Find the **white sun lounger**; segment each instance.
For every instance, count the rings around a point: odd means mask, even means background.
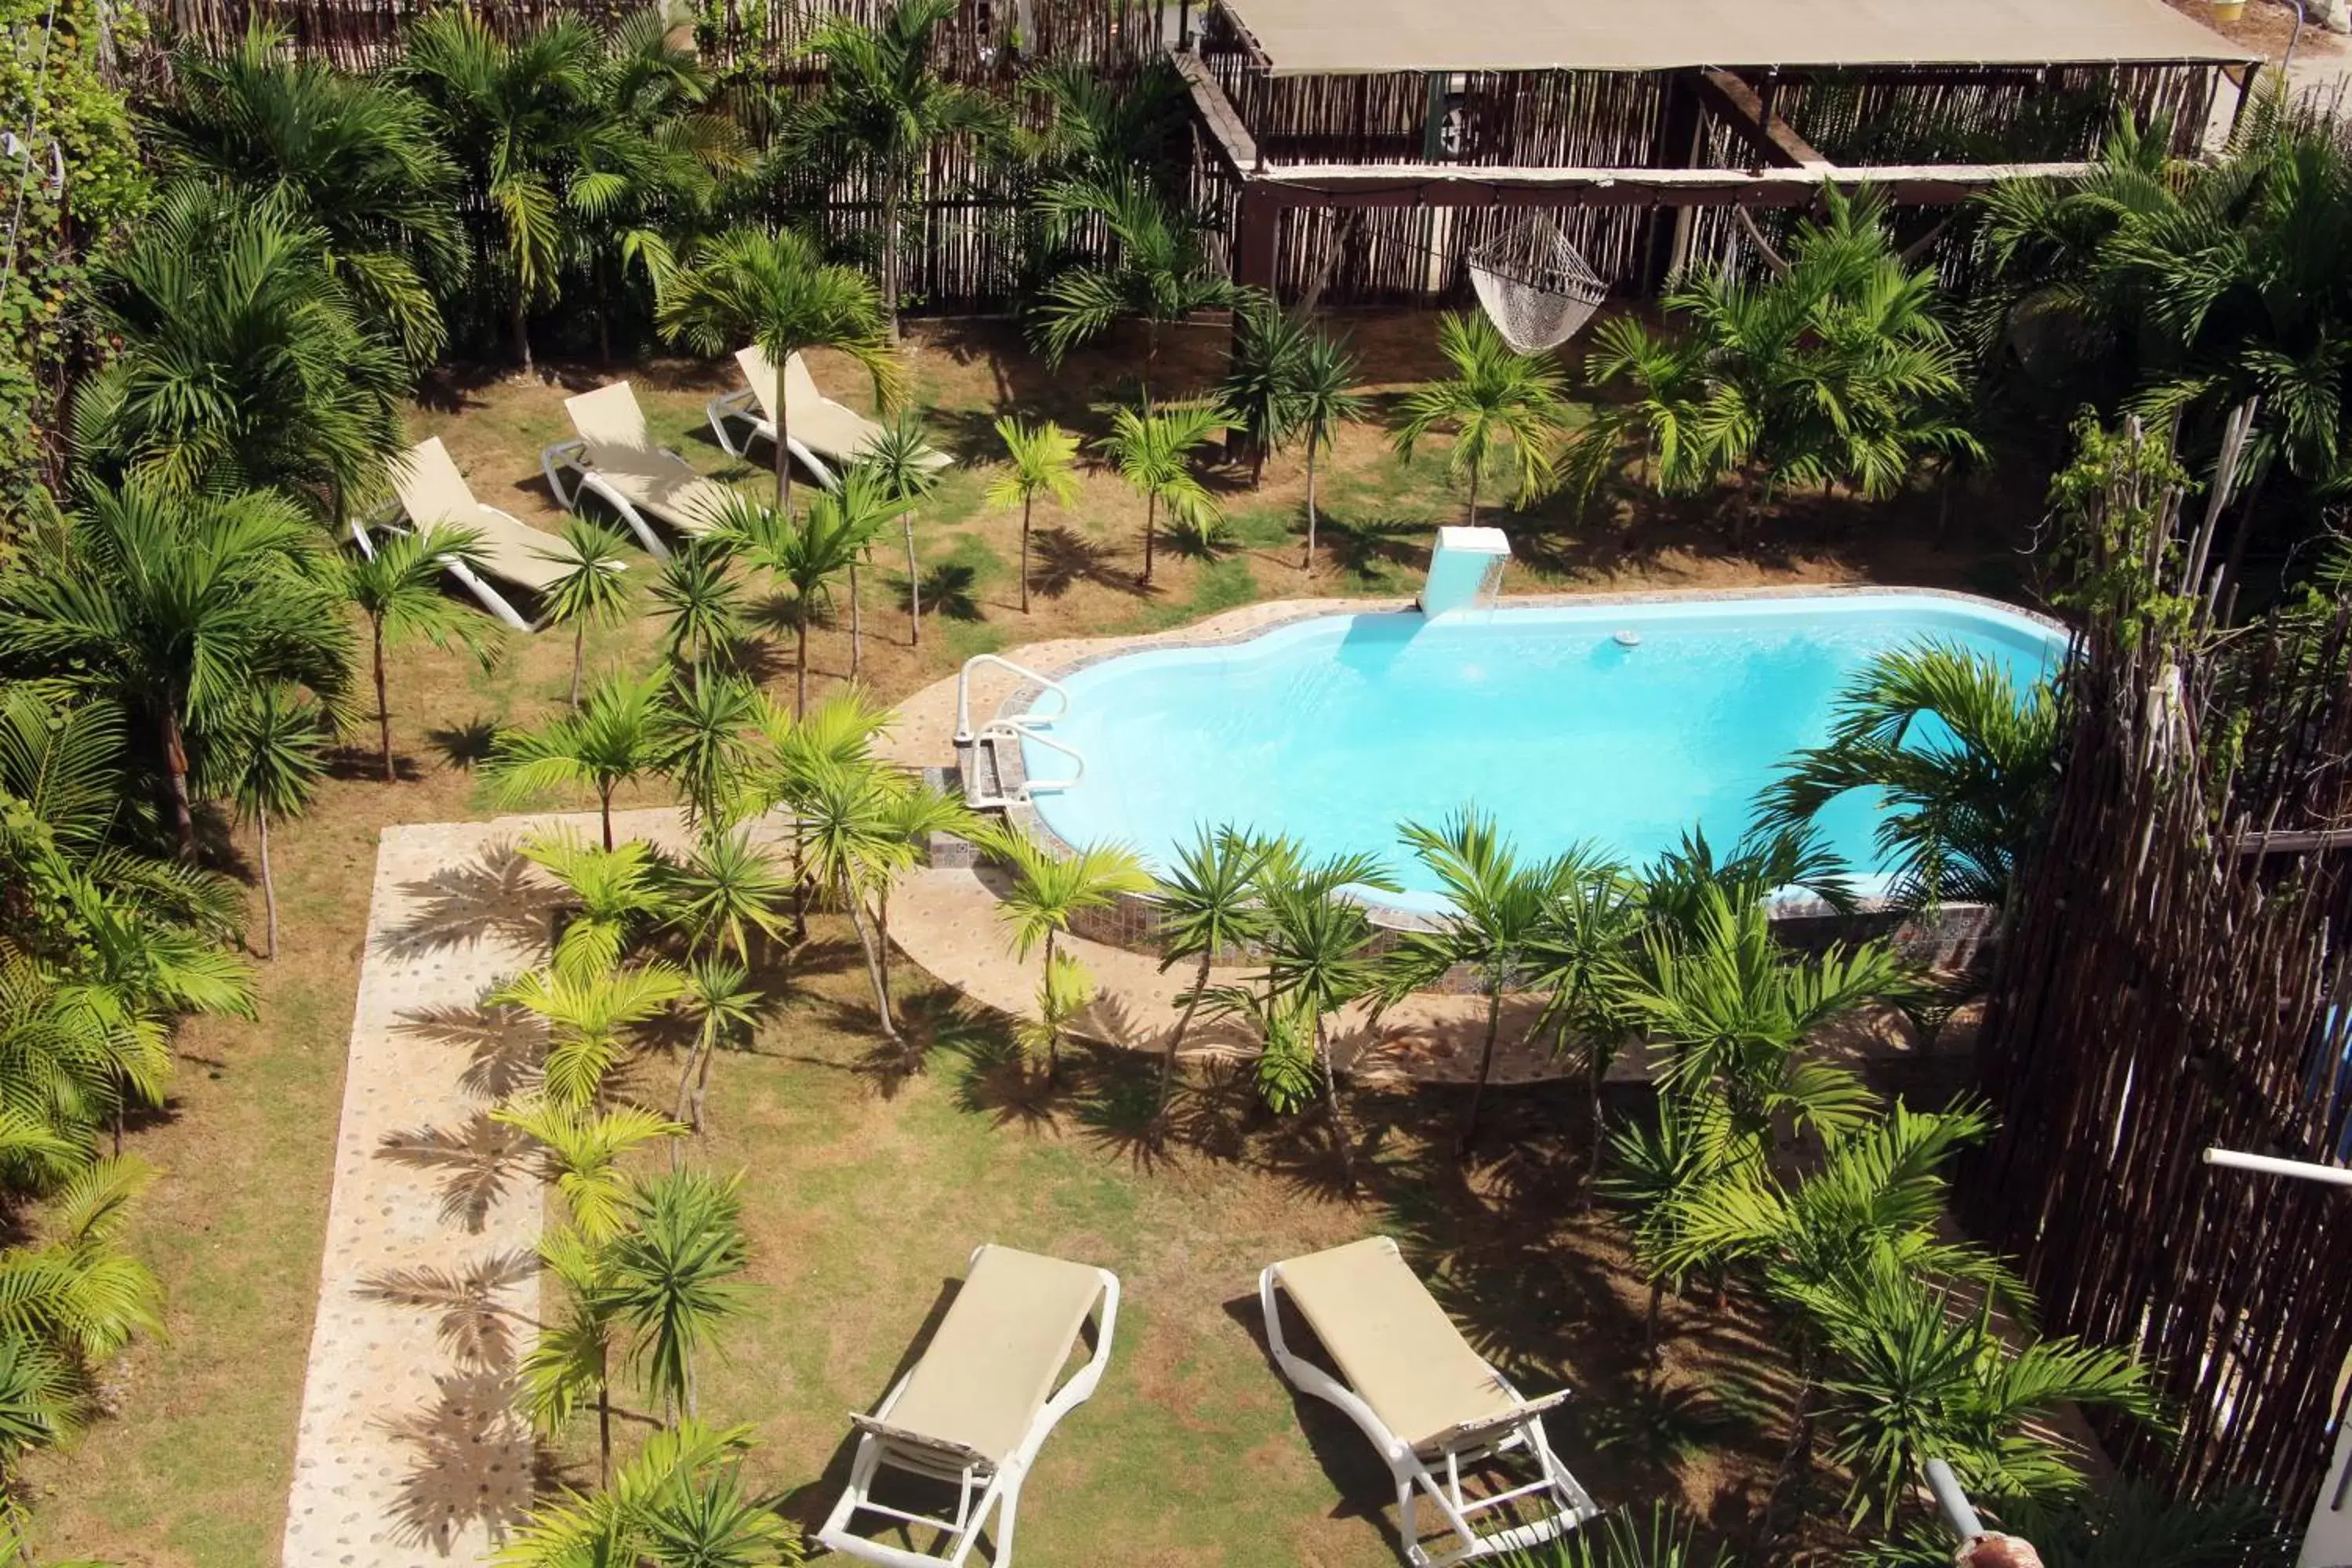
[[[999,1510],[991,1562],[1002,1568],[1012,1561],[1016,1507],[1023,1479],[1055,1424],[1095,1392],[1109,1356],[1119,1297],[1118,1280],[1106,1270],[986,1243],[973,1252],[966,1279],[917,1364],[890,1390],[873,1415],[850,1417],[860,1434],[846,1489],[816,1537],[830,1551],[893,1568],[933,1568],[967,1563],[992,1508]],[[955,1488],[953,1512],[929,1515],[880,1503],[872,1497],[873,1483],[887,1468]],[[905,1548],[851,1532],[861,1513],[908,1530]],[[1090,1316],[1097,1321],[1092,1355],[1064,1383],[1066,1366]],[[915,1537],[928,1531],[939,1537],[929,1551]]]
[[[711,400],[705,412],[718,441],[731,456],[744,457],[755,438],[775,442],[782,412],[785,447],[824,488],[835,486],[835,470],[850,466],[886,433],[882,426],[822,393],[797,352],[786,357],[780,408],[776,369],[765,351],[755,343],[734,355],[748,385]],[[933,452],[925,466],[940,468],[951,461],[944,454]],[[730,429],[737,422],[747,426],[739,445]]]
[[[416,445],[401,458],[388,459],[396,500],[375,517],[374,526],[390,527],[403,512],[415,529],[426,532],[440,527],[469,529],[478,537],[474,555],[479,573],[454,554],[441,557],[442,565],[499,620],[520,631],[534,628],[483,575],[541,594],[562,574],[562,568],[541,554],[555,542],[549,535],[504,511],[478,501],[437,436]],[[354,518],[350,531],[362,553],[373,556],[368,523]]]
[[[583,492],[594,494],[611,504],[656,559],[666,559],[669,552],[647,520],[648,515],[689,536],[708,532],[717,525],[734,493],[725,486],[702,475],[678,453],[655,444],[630,384],[619,382],[565,400],[578,438],[549,446],[541,454],[543,471],[558,503],[572,510]],[[567,489],[562,475],[572,474],[577,485]]]
[[[1292,1384],[1349,1414],[1381,1453],[1396,1484],[1402,1553],[1417,1568],[1433,1568],[1532,1547],[1565,1535],[1599,1512],[1592,1500],[1549,1448],[1538,1416],[1568,1398],[1565,1390],[1530,1402],[1468,1344],[1387,1237],[1377,1237],[1271,1265],[1261,1273],[1259,1290],[1269,1349]],[[1276,1292],[1286,1294],[1340,1373],[1339,1380],[1293,1352],[1285,1342]],[[1474,1498],[1465,1493],[1463,1470],[1500,1460],[1518,1473],[1500,1489]],[[1422,1494],[1436,1504],[1454,1542],[1435,1553],[1422,1545],[1416,1506]],[[1508,1510],[1504,1526],[1481,1534],[1473,1517],[1497,1509]]]

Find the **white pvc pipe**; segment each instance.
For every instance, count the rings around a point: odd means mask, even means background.
[[[2314,1181],[2334,1185],[2352,1187],[2352,1169],[2313,1163],[2231,1151],[2210,1146],[2202,1155],[2206,1163],[2265,1174]]]

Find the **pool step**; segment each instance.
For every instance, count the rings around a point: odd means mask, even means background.
[[[1018,773],[1017,762],[1009,769],[1002,749],[1003,743],[1018,738],[993,728],[982,730],[967,747],[959,748],[965,805],[974,810],[1000,807],[1015,803],[1014,785],[1008,784],[1008,773]]]

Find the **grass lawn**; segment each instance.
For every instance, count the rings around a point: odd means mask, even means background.
[[[1437,1095],[1385,1105],[1382,1165],[1361,1204],[1340,1204],[1286,1137],[1264,1130],[1144,1167],[1095,1104],[1118,1082],[1087,1071],[1043,1120],[1003,1099],[944,1046],[932,1073],[892,1088],[864,1073],[855,973],[805,974],[756,1058],[723,1062],[709,1159],[745,1172],[763,1292],[712,1387],[712,1414],[758,1422],[764,1478],[786,1489],[839,1470],[845,1411],[869,1404],[973,1244],[990,1237],[1084,1258],[1119,1270],[1131,1290],[1105,1388],[1045,1451],[1023,1521],[1024,1559],[1042,1564],[1102,1561],[1102,1529],[1137,1542],[1136,1563],[1388,1563],[1377,1520],[1383,1487],[1361,1442],[1331,1414],[1295,1410],[1239,1314],[1261,1263],[1302,1248],[1387,1227],[1443,1272],[1446,1299],[1530,1384],[1565,1376],[1584,1396],[1565,1449],[1597,1492],[1615,1500],[1680,1489],[1702,1510],[1745,1475],[1750,1441],[1703,1460],[1680,1450],[1740,1399],[1692,1393],[1745,1357],[1730,1345],[1699,1345],[1655,1421],[1618,1422],[1638,1293],[1616,1270],[1606,1226],[1566,1215],[1556,1127],[1470,1180],[1419,1147]],[[74,1447],[28,1467],[40,1546],[50,1556],[96,1555],[142,1568],[246,1568],[276,1562],[319,1265],[343,1061],[378,828],[387,823],[477,817],[493,809],[471,771],[498,725],[533,721],[563,698],[570,639],[519,638],[493,669],[429,649],[402,650],[391,676],[402,781],[382,784],[361,733],[309,816],[275,835],[288,951],[263,972],[260,1023],[202,1022],[183,1031],[173,1103],[133,1131],[131,1147],[165,1171],[131,1237],[170,1290],[170,1338],[133,1349],[108,1389],[108,1412]],[[1032,615],[1016,612],[1017,516],[983,505],[984,472],[957,472],[916,512],[927,617],[920,648],[908,646],[903,558],[887,542],[862,584],[866,683],[900,698],[975,652],[1045,637],[1150,629],[1260,598],[1412,591],[1435,523],[1456,520],[1438,446],[1404,466],[1370,427],[1349,431],[1327,466],[1318,569],[1301,569],[1300,464],[1278,457],[1255,491],[1238,465],[1213,473],[1234,522],[1215,552],[1163,551],[1151,590],[1139,589],[1141,507],[1113,476],[1089,470],[1076,507],[1039,509]],[[1584,520],[1564,500],[1503,515],[1518,553],[1509,586],[1597,589],[1860,580],[2014,592],[2017,540],[2039,506],[1966,497],[1942,537],[1934,497],[1883,506],[1800,504],[1737,550],[1705,508],[1600,508]],[[966,469],[985,468],[1002,408],[1056,416],[1091,439],[1104,425],[1094,407],[1136,359],[1118,343],[1049,373],[997,324],[919,325],[914,384],[941,441]],[[443,437],[481,499],[547,528],[559,519],[538,475],[538,447],[569,434],[561,398],[607,378],[594,366],[559,366],[551,381],[451,377],[425,389],[412,427]],[[628,369],[656,429],[702,468],[758,489],[765,470],[726,459],[701,422],[704,400],[732,384],[711,367],[663,363]],[[1430,317],[1395,315],[1351,323],[1376,398],[1434,373]],[[589,639],[591,668],[645,667],[656,629],[642,618]],[[1162,388],[1205,377],[1218,337],[1204,329],[1162,350]],[[845,605],[811,639],[816,690],[848,670]],[[757,665],[772,691],[790,694],[790,636],[767,637]],[[856,384],[819,355],[819,383],[847,397]],[[250,842],[219,835],[234,869]]]

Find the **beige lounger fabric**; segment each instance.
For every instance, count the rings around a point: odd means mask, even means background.
[[[1058,1383],[1086,1321],[1104,1294],[1103,1276],[1093,1268],[993,1245],[982,1253],[901,1394],[884,1419],[889,1427],[969,1447],[999,1465],[1020,1447]]]
[[[728,488],[698,473],[689,464],[656,446],[629,383],[619,382],[566,399],[566,408],[582,440],[590,468],[635,505],[686,532],[706,532],[715,526],[733,495]]]
[[[1507,1414],[1519,1407],[1491,1366],[1473,1350],[1388,1238],[1377,1237],[1276,1265],[1276,1277],[1349,1384],[1395,1435],[1413,1447],[1456,1426]]]
[[[543,555],[558,542],[552,536],[478,502],[437,436],[411,447],[405,461],[393,463],[395,491],[407,516],[422,531],[443,525],[472,529],[481,537],[477,559],[483,572],[535,592],[543,592],[561,577],[565,568]]]
[[[845,467],[854,462],[885,433],[882,426],[824,395],[816,385],[801,354],[787,356],[782,387],[789,403],[789,419],[784,418],[778,404],[776,370],[765,351],[756,344],[738,352],[736,357],[764,417],[819,457]],[[930,467],[944,467],[950,459],[935,452]]]

